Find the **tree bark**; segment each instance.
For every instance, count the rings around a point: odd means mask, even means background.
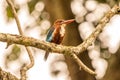
[[[19,80],[17,77],[8,72],[4,71],[0,68],[0,80]]]

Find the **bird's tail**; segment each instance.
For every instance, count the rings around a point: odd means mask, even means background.
[[[46,61],[49,55],[49,52],[47,50],[44,57],[45,62]]]

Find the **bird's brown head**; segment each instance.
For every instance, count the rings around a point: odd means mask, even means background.
[[[65,20],[61,19],[57,19],[54,24],[58,25],[67,24],[71,23],[75,21],[75,19]]]

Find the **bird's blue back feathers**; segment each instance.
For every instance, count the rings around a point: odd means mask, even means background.
[[[55,28],[53,27],[51,27],[47,34],[46,42],[47,40],[47,42],[51,42],[52,41],[52,37],[54,36],[52,36]]]

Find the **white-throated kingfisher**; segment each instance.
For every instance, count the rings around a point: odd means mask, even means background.
[[[49,30],[47,34],[46,41],[48,42],[57,43],[55,44],[60,44],[62,41],[65,34],[65,26],[70,23],[75,21],[75,19],[66,20],[60,19],[59,19],[55,21],[53,25]],[[47,58],[49,54],[49,53],[47,50],[44,57],[45,60],[47,60]]]

